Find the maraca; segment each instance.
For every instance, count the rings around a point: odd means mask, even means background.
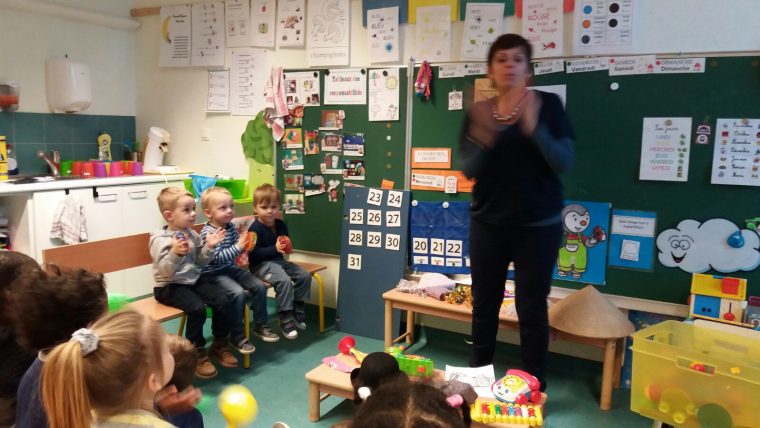
[[[277,242],[283,244],[285,248],[284,249],[285,253],[287,254],[291,254],[292,252],[292,243],[289,237],[285,235],[281,235],[277,238]]]
[[[221,393],[219,397],[219,408],[227,423],[227,428],[234,428],[238,426],[247,424],[255,420],[258,413],[258,408],[256,400],[248,388],[242,385],[232,385],[225,388]]]
[[[355,339],[351,336],[345,336],[339,341],[338,348],[340,352],[346,355],[353,355],[360,364],[367,354],[362,352],[355,349]]]

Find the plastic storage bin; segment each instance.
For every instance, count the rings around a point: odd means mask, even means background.
[[[708,427],[715,428],[748,427],[760,427],[760,341],[710,328],[676,321],[666,321],[633,334],[632,363],[631,410],[643,416],[679,427]]]
[[[221,179],[216,181],[216,186],[223,187],[230,191],[234,199],[243,199],[247,197],[245,190],[246,190],[246,180],[242,179],[237,179],[225,180]],[[196,197],[200,196],[195,194],[192,184],[192,179],[186,179],[182,182],[184,182],[185,189],[192,193]]]

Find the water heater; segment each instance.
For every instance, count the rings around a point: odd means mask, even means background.
[[[46,89],[48,104],[54,113],[75,113],[87,109],[91,103],[91,83],[89,66],[66,59],[48,59],[46,63]]]

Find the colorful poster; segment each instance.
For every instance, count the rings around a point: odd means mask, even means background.
[[[522,34],[531,44],[533,48],[533,57],[538,58],[562,56],[564,54],[563,11],[563,0],[523,0]]]
[[[250,22],[251,15],[250,10],[250,4],[248,0],[226,0],[224,4],[225,8],[226,36],[226,47],[240,47],[251,45]]]
[[[303,148],[303,137],[301,128],[286,128],[285,133],[281,142],[284,148],[294,148],[298,149]]]
[[[368,111],[369,117],[369,121],[399,121],[400,91],[399,68],[390,68],[388,69],[377,69],[369,70],[369,106]]]
[[[321,148],[322,152],[341,152],[343,143],[342,135],[330,132],[324,132],[320,134],[320,138]]]
[[[307,58],[309,66],[336,66],[349,65],[350,17],[349,0],[309,0],[307,12],[308,17],[307,26]]]
[[[300,193],[295,193],[291,194],[287,193],[284,196],[284,214],[306,214],[304,199],[304,195]]]
[[[760,119],[717,119],[711,180],[711,184],[726,184],[752,186],[760,186]]]
[[[321,194],[326,192],[326,188],[325,181],[323,176],[319,174],[304,174],[303,177],[304,182],[303,186],[304,188],[305,196],[312,196]]]
[[[326,154],[324,159],[324,163],[320,163],[320,170],[322,174],[329,175],[342,175],[343,173],[341,158],[340,154]]]
[[[613,54],[626,53],[632,50],[634,39],[634,0],[582,0],[575,3],[573,42],[573,54]]]
[[[304,132],[304,155],[314,155],[319,154],[319,142],[318,131],[314,130],[308,130]]]
[[[321,110],[321,130],[338,130],[343,128],[343,122],[345,118],[345,110]]]
[[[223,70],[219,71],[208,71],[208,91],[206,112],[229,112],[230,108],[230,79],[229,70]]]
[[[344,105],[348,104],[357,105],[363,105],[367,103],[366,90],[367,85],[366,78],[366,70],[362,69],[331,69],[325,78],[324,105]]]
[[[159,63],[159,67],[186,67],[190,65],[191,33],[191,10],[190,6],[171,6],[167,7],[162,7],[160,11],[160,17],[162,24]]]
[[[299,192],[303,193],[304,189],[304,174],[284,174],[284,187],[286,192]]]
[[[458,21],[459,5],[459,0],[409,0],[408,5],[408,24],[414,24],[423,19],[419,16],[420,9],[426,7],[441,6],[448,7],[449,11],[449,21],[454,22]]]
[[[434,62],[447,61],[451,59],[451,23],[450,18],[451,6],[448,5],[444,6],[437,6],[421,7],[416,10],[419,17],[419,21],[416,26],[416,58],[419,60],[425,60],[429,62]]]
[[[374,9],[366,11],[368,45],[369,59],[371,63],[396,62],[400,60],[399,35],[399,7],[388,7],[390,8]]]
[[[689,158],[690,158],[691,118],[644,118],[643,124],[641,158],[639,180],[674,181],[686,182],[688,178]]]
[[[487,56],[488,50],[493,42],[501,33],[503,19],[504,3],[468,3],[466,9],[466,16],[464,24],[464,34],[462,40],[460,59],[471,59],[484,60]]]
[[[275,8],[275,0],[251,0],[251,42],[253,46],[271,48],[275,47],[275,29],[276,25]]]
[[[285,72],[284,74],[286,101],[289,108],[299,104],[307,107],[320,106],[320,86],[319,71],[308,71],[306,72]]]
[[[607,234],[609,229],[610,204],[597,202],[565,201],[565,206],[561,212],[561,220],[563,227],[563,236],[553,276],[554,279],[602,285],[606,283]]]
[[[363,157],[365,153],[365,138],[363,133],[349,134],[347,133],[342,135],[343,143],[343,156],[356,156]]]
[[[225,62],[225,41],[224,2],[216,2],[214,3],[202,3],[192,5],[192,19],[191,66],[224,66]]]
[[[279,0],[277,3],[277,47],[303,47],[305,44],[305,0]]]
[[[366,171],[365,168],[365,160],[343,160],[343,176],[345,180],[365,180]]]
[[[283,148],[281,151],[281,159],[283,170],[289,171],[292,170],[304,170],[303,153],[303,149],[291,149]]]
[[[232,62],[230,71],[231,105],[230,110],[232,115],[243,115],[254,116],[264,108],[264,90],[269,69],[267,63],[267,51],[262,49],[246,48],[236,48],[231,51]]]
[[[610,238],[609,266],[628,269],[652,271],[654,262],[654,249],[656,226],[656,213],[639,211],[623,210],[613,210]]]
[[[398,8],[398,18],[397,23],[400,24],[407,23],[408,19],[408,13],[409,9],[407,0],[362,0],[362,9],[363,7],[362,16],[363,21],[362,23],[363,27],[368,27],[367,18],[368,20],[368,12],[371,10],[396,7]]]

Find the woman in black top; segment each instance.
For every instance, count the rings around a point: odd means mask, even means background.
[[[471,208],[470,251],[473,286],[473,306],[472,333],[474,345],[469,364],[474,367],[492,364],[495,347],[499,313],[509,263],[514,262],[515,274],[516,308],[520,322],[521,355],[524,369],[540,379],[542,391],[546,386],[546,367],[548,351],[548,326],[547,303],[553,267],[556,262],[562,231],[560,212],[563,206],[562,188],[559,177],[573,163],[573,132],[559,97],[553,94],[527,89],[530,76],[531,46],[523,37],[513,34],[506,34],[499,37],[490,48],[488,59],[488,75],[498,91],[497,97],[476,103],[469,110],[463,127],[461,146],[465,174],[476,180]]]

